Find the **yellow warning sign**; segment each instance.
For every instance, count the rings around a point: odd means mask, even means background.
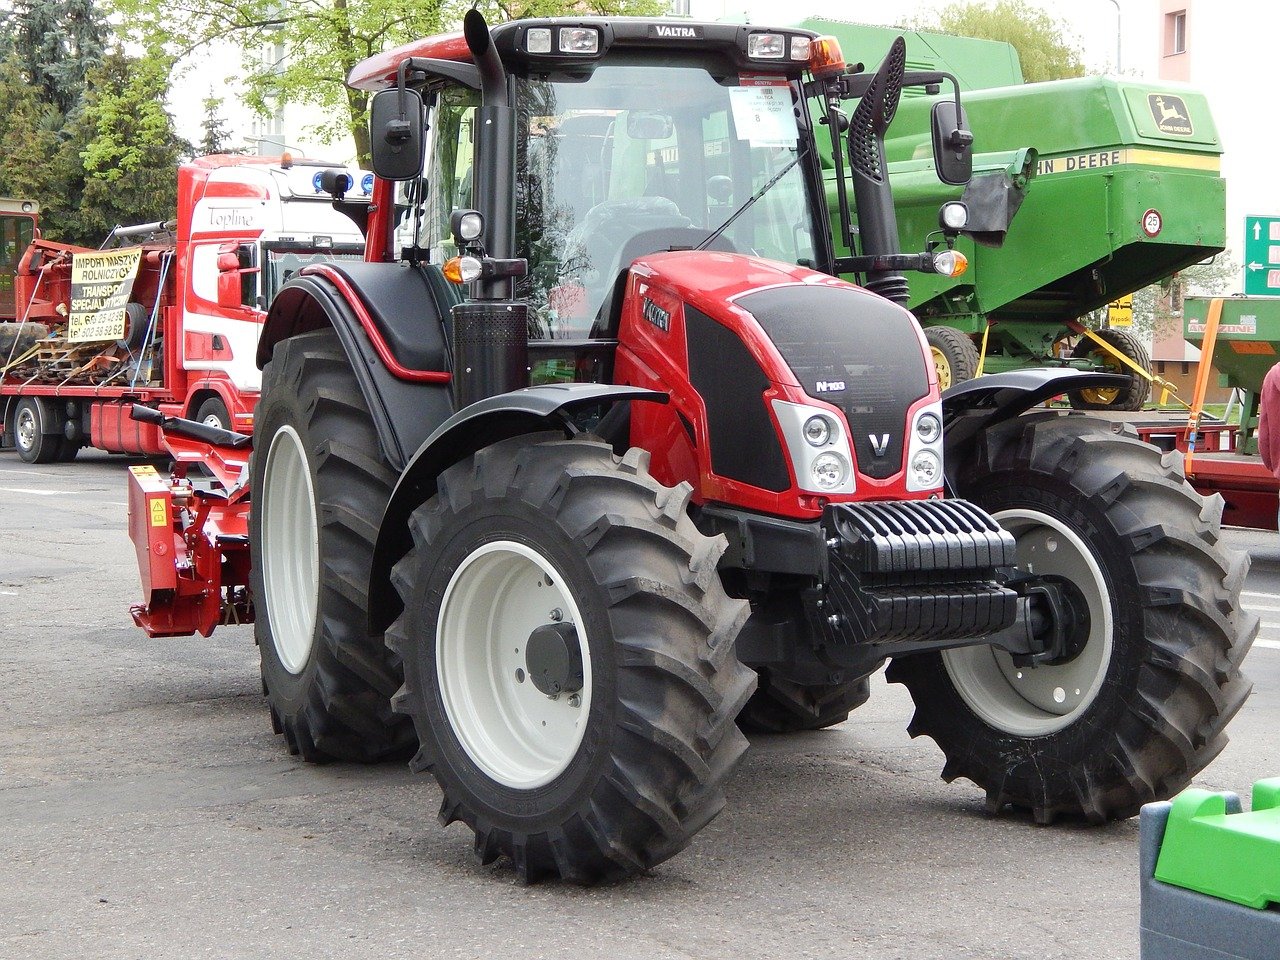
[[[70,313],[68,323],[68,340],[74,342],[122,339],[126,331],[126,306],[130,299],[142,252],[141,247],[122,250],[74,254],[72,260]]]
[[[1129,294],[1108,305],[1108,326],[1113,327],[1132,327],[1133,295]]]
[[[163,527],[168,525],[168,515],[165,501],[160,498],[149,499],[150,519],[151,525],[157,527]]]

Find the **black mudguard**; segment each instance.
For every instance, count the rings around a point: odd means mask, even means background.
[[[1096,387],[1125,387],[1131,379],[1126,375],[1051,368],[1031,368],[981,377],[958,384],[942,394],[946,480],[951,483],[953,469],[965,461],[982,433],[999,423],[1023,413],[1053,397],[1075,390]]]
[[[370,584],[370,622],[372,631],[382,633],[399,614],[400,601],[390,581],[391,566],[412,546],[407,522],[412,511],[435,494],[438,475],[450,466],[485,447],[514,436],[555,430],[570,436],[576,432],[567,415],[580,407],[638,400],[667,403],[669,394],[638,387],[588,383],[569,383],[537,386],[486,398],[453,415],[437,427],[415,453],[399,479],[380,525]]]
[[[270,361],[275,344],[294,335],[329,326],[334,328],[349,360],[370,411],[386,460],[398,471],[403,470],[412,451],[417,450],[434,428],[450,417],[454,409],[448,384],[404,380],[395,376],[381,360],[345,295],[331,282],[320,275],[303,275],[290,279],[273,301],[258,344],[257,361],[260,367]],[[383,273],[371,274],[364,285],[355,270],[342,271],[366,302],[366,307],[394,352],[405,330],[415,326],[426,334],[422,339],[435,341],[440,346],[428,356],[421,346],[415,354],[399,357],[400,363],[419,369],[447,369],[440,310],[424,278],[414,287],[418,295],[394,305],[378,294]],[[396,265],[359,263],[358,267],[400,270]]]

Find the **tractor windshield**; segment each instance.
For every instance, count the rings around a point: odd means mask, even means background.
[[[702,64],[616,59],[597,66],[589,78],[524,78],[518,83],[517,254],[528,259],[529,271],[518,293],[531,304],[531,335],[547,338],[584,338],[607,310],[618,278],[634,259],[652,252],[695,247],[726,222],[753,194],[777,177],[766,193],[712,242],[709,249],[752,254],[793,263],[815,262],[811,200],[801,165],[793,164],[801,147],[791,89],[782,77],[715,76]]]

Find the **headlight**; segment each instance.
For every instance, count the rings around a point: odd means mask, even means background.
[[[913,482],[921,488],[938,486],[941,478],[941,461],[937,454],[930,450],[921,450],[912,458],[910,466]]]
[[[532,54],[549,54],[551,50],[551,30],[547,28],[535,28],[528,30],[526,36],[526,50]]]
[[[964,229],[968,223],[968,212],[966,204],[960,201],[952,201],[943,204],[940,208],[939,217],[940,226],[946,231],[958,232]]]
[[[790,50],[790,59],[797,61],[808,61],[810,56],[811,48],[811,40],[809,37],[797,36],[791,37]]]
[[[752,34],[748,37],[747,48],[748,56],[757,59],[783,59],[786,55],[786,39],[784,35],[767,33]]]
[[[941,434],[941,423],[939,418],[931,413],[925,413],[918,418],[916,425],[916,433],[924,443],[931,444],[935,442]]]
[[[832,434],[832,423],[828,418],[818,415],[810,418],[806,421],[803,431],[807,442],[816,447],[824,446],[830,441]]]
[[[563,53],[586,54],[595,55],[599,50],[599,33],[593,28],[560,28],[559,35],[559,50]]]
[[[844,483],[848,473],[848,464],[843,458],[834,453],[823,453],[812,462],[811,469],[812,479],[817,487],[824,490],[833,490],[839,487]]]

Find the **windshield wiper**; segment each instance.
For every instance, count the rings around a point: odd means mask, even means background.
[[[725,221],[703,241],[693,248],[697,252],[705,249],[712,243],[730,226],[753,205],[787,173],[805,157],[808,151],[807,144],[797,152],[796,156],[746,201]]]

